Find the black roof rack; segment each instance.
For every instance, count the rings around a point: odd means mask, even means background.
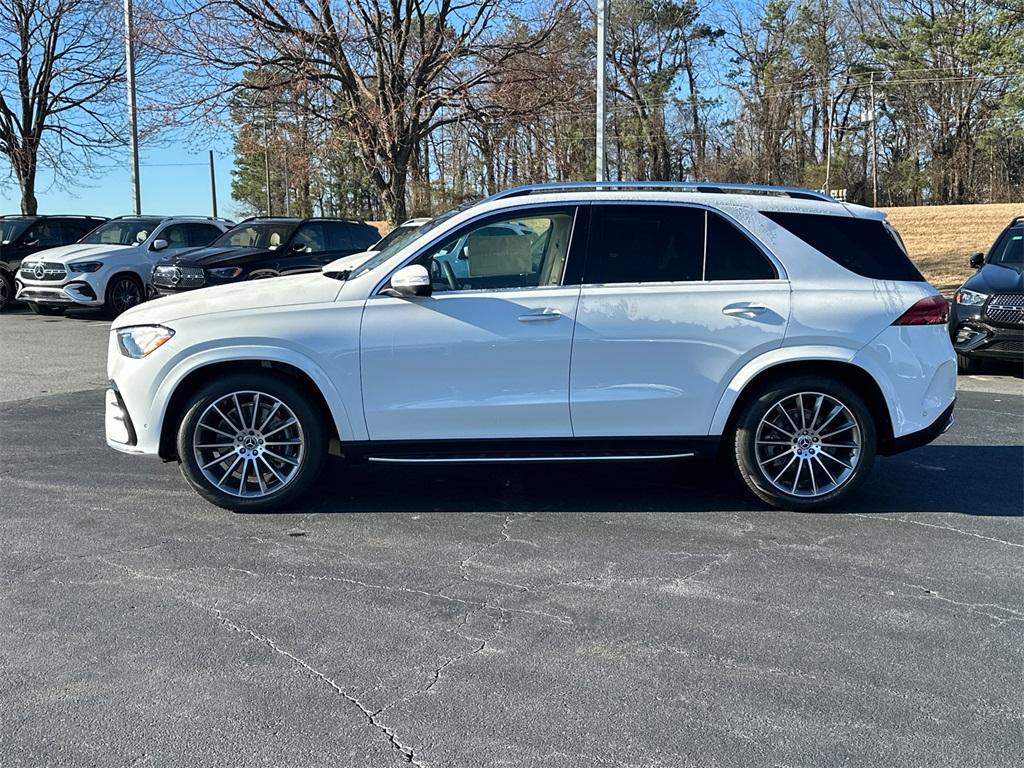
[[[525,185],[511,188],[490,196],[486,200],[495,200],[526,195],[576,191],[611,191],[622,190],[681,191],[722,194],[755,194],[784,196],[796,199],[811,200],[838,203],[833,197],[823,192],[791,187],[764,185],[710,182],[646,181],[628,181],[598,182],[554,182]]]

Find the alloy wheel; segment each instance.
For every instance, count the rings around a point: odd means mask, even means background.
[[[816,392],[801,392],[783,397],[769,408],[759,422],[755,437],[755,459],[766,480],[777,490],[789,495],[804,498],[816,498],[831,493],[846,483],[853,475],[862,455],[862,430],[851,408],[833,396]]]
[[[123,312],[141,303],[142,299],[142,294],[141,290],[136,282],[129,278],[121,278],[115,283],[111,292],[110,302],[117,313]]]
[[[300,422],[293,411],[280,399],[259,391],[238,391],[219,397],[205,409],[198,420],[193,436],[193,451],[197,466],[211,486],[224,493],[241,498],[261,498],[276,493],[291,483],[298,473],[305,455],[306,441]]]

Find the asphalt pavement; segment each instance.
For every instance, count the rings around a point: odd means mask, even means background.
[[[240,516],[209,506],[187,488],[174,465],[117,454],[102,443],[105,325],[89,312],[58,320],[17,312],[0,316],[0,760],[5,766],[552,766],[1018,766],[1024,749],[1024,380],[997,370],[961,381],[956,428],[926,448],[880,461],[860,494],[836,513],[797,514],[768,511],[747,497],[728,473],[712,464],[410,468],[350,466],[333,459],[314,493],[292,512]]]

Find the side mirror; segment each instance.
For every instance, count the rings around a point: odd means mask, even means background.
[[[31,237],[22,242],[25,247],[30,247],[38,245],[38,239],[34,237]]]
[[[969,263],[971,267],[977,269],[981,268],[984,264],[984,254],[979,252],[972,255],[970,259]]]
[[[169,244],[167,240],[161,239],[157,239],[150,245],[150,250],[154,251],[158,251],[163,250],[167,248]]]
[[[385,291],[389,295],[398,297],[431,296],[432,290],[430,276],[426,268],[421,265],[409,265],[397,271],[392,277],[390,283],[390,288]]]
[[[295,242],[291,244],[290,249],[292,252],[299,253],[303,252],[308,249],[305,243],[299,242]]]

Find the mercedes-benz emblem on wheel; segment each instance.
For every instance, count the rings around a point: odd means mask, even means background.
[[[37,263],[34,267],[33,274],[35,278],[41,280],[45,278],[46,273],[46,269],[44,263]]]

